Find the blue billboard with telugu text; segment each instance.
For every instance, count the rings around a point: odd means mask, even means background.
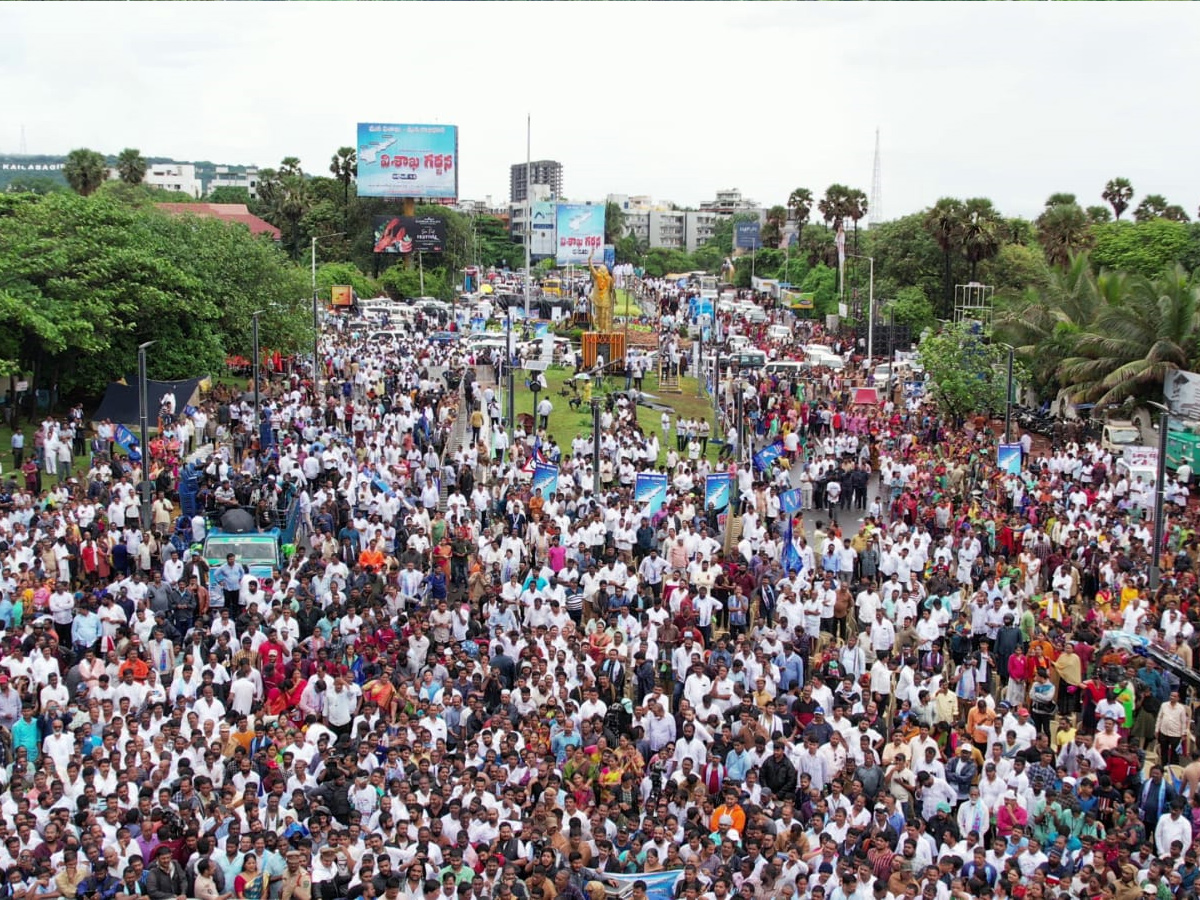
[[[458,138],[456,125],[358,123],[357,137],[357,192],[359,197],[422,198],[435,201],[454,201],[458,195]]]
[[[594,256],[594,264],[600,265],[603,259],[605,204],[564,204],[557,205],[556,222],[556,261],[558,265],[583,265],[587,263],[589,256]]]

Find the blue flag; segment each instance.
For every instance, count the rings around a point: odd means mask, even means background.
[[[637,503],[647,511],[648,515],[653,516],[658,513],[664,503],[668,485],[668,479],[666,473],[649,473],[637,473],[635,484],[635,498]]]
[[[754,454],[753,461],[755,468],[761,471],[768,469],[771,464],[783,454],[783,445],[782,441],[776,441]]]
[[[557,487],[559,475],[559,470],[557,466],[540,463],[535,463],[532,482],[532,490],[541,489],[543,499],[547,499],[557,492]]]
[[[801,509],[802,503],[801,492],[798,488],[784,492],[779,495],[780,507],[782,513],[789,515]]]
[[[793,528],[794,517],[788,514],[784,535],[784,544],[782,558],[782,566],[785,572],[789,574],[801,571],[804,565],[802,557],[794,539]]]

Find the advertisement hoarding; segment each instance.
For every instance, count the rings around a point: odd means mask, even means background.
[[[530,254],[533,258],[555,256],[555,204],[551,202],[540,201],[532,203],[531,216]]]
[[[335,285],[331,287],[331,306],[338,308],[344,308],[352,306],[353,302],[353,291],[352,286],[346,285]]]
[[[760,222],[754,221],[735,223],[734,244],[735,249],[754,250],[762,248]]]
[[[358,123],[357,136],[357,192],[359,197],[407,197],[455,200],[458,195],[458,138],[456,125]]]
[[[446,230],[444,221],[436,216],[378,216],[373,219],[374,253],[388,253],[405,254],[413,251],[435,253],[443,252],[446,238]]]
[[[604,240],[605,204],[558,204],[556,211],[556,262],[560,265],[586,265],[590,254],[597,265],[601,263]]]
[[[1164,401],[1173,416],[1189,419],[1200,419],[1200,374],[1183,371],[1177,371],[1164,376]]]

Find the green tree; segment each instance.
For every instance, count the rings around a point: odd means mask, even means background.
[[[1036,221],[1038,236],[1049,262],[1053,265],[1066,266],[1072,256],[1089,248],[1091,243],[1091,229],[1085,212],[1076,202],[1051,204],[1041,213]],[[1060,196],[1074,197],[1072,195],[1055,195],[1052,200]]]
[[[355,147],[343,146],[338,149],[331,158],[330,171],[334,177],[342,186],[343,195],[342,202],[343,208],[349,204],[350,185],[357,178],[357,155]]]
[[[851,189],[843,185],[836,183],[831,185],[826,189],[824,197],[818,202],[817,207],[827,227],[831,227],[834,231],[843,226],[845,218],[849,215],[850,197]]]
[[[63,176],[74,191],[82,196],[88,196],[95,192],[108,176],[108,167],[103,155],[90,149],[76,149],[69,153],[63,167]]]
[[[396,300],[410,299],[420,296],[430,296],[442,299],[451,299],[452,288],[444,268],[424,268],[422,291],[422,275],[418,267],[413,266],[393,265],[379,278],[379,285],[388,296]]]
[[[1170,221],[1187,223],[1191,220],[1182,206],[1177,204],[1169,204],[1163,211],[1162,218]]]
[[[797,245],[802,245],[804,225],[808,222],[813,204],[813,194],[808,188],[798,187],[790,193],[787,203],[787,207],[796,223],[797,235]]]
[[[1133,186],[1127,178],[1119,177],[1108,180],[1101,198],[1112,207],[1114,217],[1118,222],[1122,214],[1128,207],[1134,194]]]
[[[836,313],[838,309],[837,269],[820,263],[811,268],[801,283],[799,289],[800,293],[812,293],[814,297],[814,315],[818,317]]]
[[[953,304],[952,257],[961,246],[961,237],[964,208],[962,202],[954,198],[940,198],[935,205],[926,212],[924,219],[925,228],[936,242],[942,253],[943,259],[941,306],[943,317],[949,317]]]
[[[1092,263],[1098,267],[1116,271],[1124,271],[1151,277],[1161,272],[1167,267],[1184,258],[1192,241],[1191,230],[1187,225],[1162,218],[1157,218],[1138,223],[1122,222],[1104,224],[1093,228],[1095,245],[1091,255]]]
[[[1135,275],[1120,278],[1121,291],[1099,313],[1091,328],[1078,336],[1073,355],[1062,360],[1059,370],[1064,383],[1072,387],[1075,400],[1094,401],[1101,407],[1118,404],[1128,399],[1161,399],[1165,377],[1176,371],[1192,369],[1200,353],[1200,289],[1191,275],[1178,266],[1173,266],[1154,278]]]
[[[786,225],[788,214],[787,208],[781,205],[774,205],[767,210],[765,216],[765,225],[762,236],[763,247],[778,247],[782,244],[783,230]]]
[[[1050,209],[1057,206],[1064,206],[1077,205],[1077,198],[1075,194],[1071,193],[1054,193],[1045,201],[1044,209]]]
[[[239,186],[221,185],[212,189],[205,198],[206,202],[218,204],[240,204],[249,205],[251,200],[248,188]]]
[[[853,243],[855,255],[859,252],[858,237],[858,222],[868,214],[868,197],[862,189],[849,189],[846,194],[844,207],[846,216],[853,221]]]
[[[606,244],[611,244],[615,245],[618,239],[625,234],[626,218],[625,213],[620,205],[614,202],[607,202],[605,210],[604,240]]]
[[[919,334],[936,323],[936,312],[933,305],[920,286],[910,286],[901,289],[897,292],[894,299],[887,304],[888,313],[897,325],[907,325],[913,335]]]
[[[1085,210],[1089,224],[1094,225],[1107,223],[1113,220],[1113,216],[1108,207],[1099,205],[1088,206]]]
[[[1150,194],[1145,196],[1134,212],[1135,221],[1142,222],[1164,217],[1169,204],[1164,196],[1157,194]]]
[[[1021,293],[1030,288],[1043,288],[1049,279],[1050,270],[1040,246],[1036,244],[1029,246],[1017,243],[1004,243],[994,258],[981,266],[980,281],[994,286],[997,295]]]
[[[1005,348],[985,342],[981,335],[973,333],[965,323],[946,324],[940,331],[923,337],[918,350],[918,357],[925,370],[932,398],[953,418],[960,421],[969,415],[982,410],[997,410],[1004,405],[1006,381],[1001,375],[1007,356]]]
[[[690,271],[692,266],[692,260],[688,253],[681,250],[670,248],[650,248],[645,255],[645,267],[648,274],[652,277],[661,277],[669,273],[673,273]]]
[[[138,150],[134,148],[126,148],[118,155],[116,167],[121,181],[126,184],[133,185],[141,185],[148,169],[148,163]]]
[[[988,198],[975,198],[965,201],[961,222],[961,233],[959,239],[969,267],[969,277],[972,282],[977,281],[977,271],[980,262],[994,258],[1001,246],[1000,226],[1002,219]]]

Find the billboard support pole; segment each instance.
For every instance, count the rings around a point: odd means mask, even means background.
[[[529,320],[531,301],[531,244],[532,222],[532,186],[530,182],[531,164],[531,115],[527,113],[527,148],[526,175],[526,221],[524,246],[525,257],[524,302],[525,321]]]

